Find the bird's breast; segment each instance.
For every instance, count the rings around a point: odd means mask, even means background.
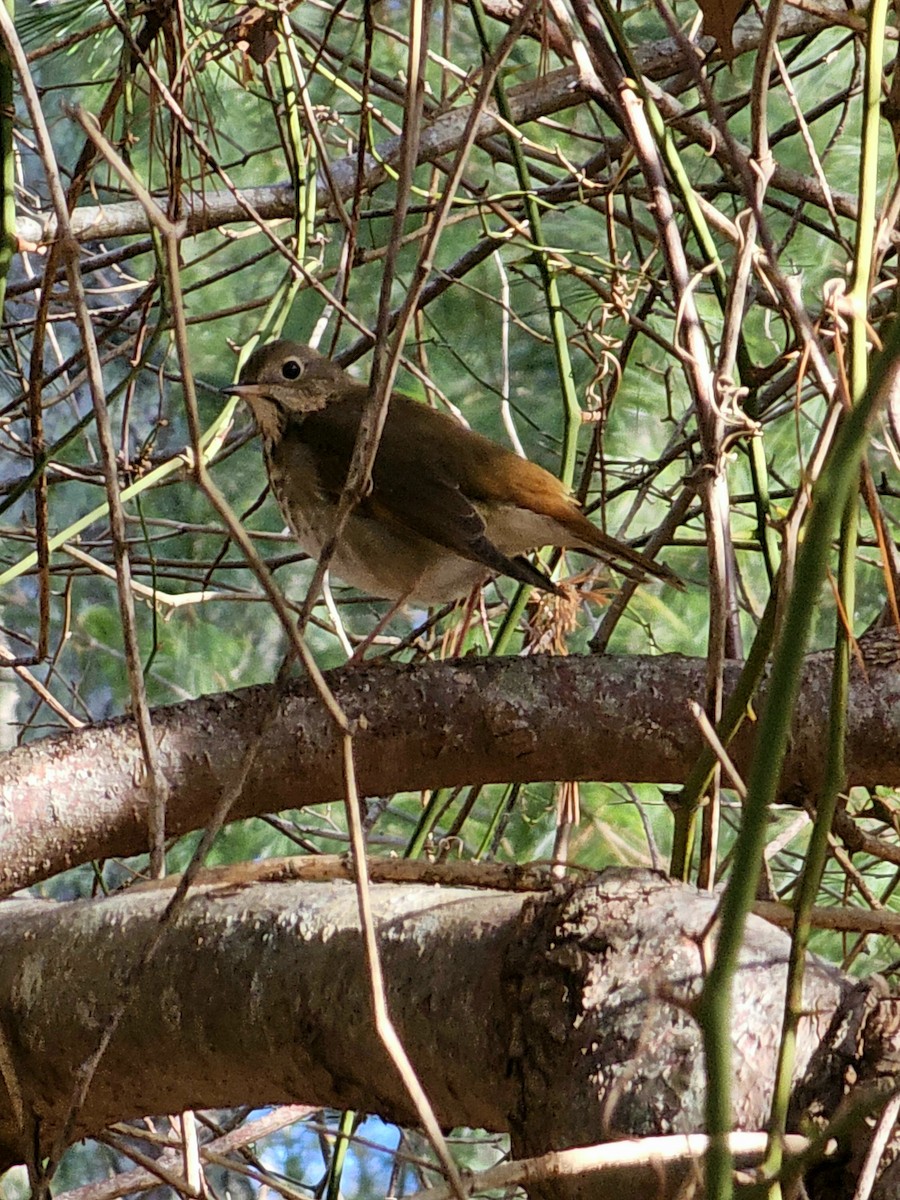
[[[390,523],[373,515],[364,503],[348,517],[330,565],[334,575],[351,586],[386,600],[407,600],[429,606],[461,598],[487,577],[485,568],[453,553],[397,523]],[[263,447],[271,488],[285,519],[302,549],[316,560],[334,534],[338,509],[337,496],[319,468],[315,453],[299,439],[282,440]]]
[[[289,443],[283,440],[264,443],[264,453],[271,489],[285,519],[303,550],[316,558],[333,531],[336,506],[324,493],[321,479],[312,455],[301,443]]]

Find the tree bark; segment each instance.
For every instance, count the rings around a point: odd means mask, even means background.
[[[353,887],[347,882],[240,884],[226,870],[195,891],[148,955],[171,891],[164,885],[135,888],[107,899],[63,904],[11,899],[0,910],[0,1031],[6,1093],[0,1092],[0,1171],[35,1152],[45,1154],[66,1127],[68,1142],[123,1118],[197,1108],[283,1102],[356,1108],[402,1124],[417,1117],[373,1029],[370,995]],[[648,872],[611,870],[585,885],[526,894],[444,887],[373,885],[373,900],[391,1014],[441,1124],[510,1131],[517,1156],[616,1138],[702,1131],[703,1054],[691,1006],[699,991],[716,899]],[[753,1130],[766,1124],[779,1039],[789,939],[754,917],[748,928],[735,994],[733,1041],[736,1127]],[[850,1066],[858,1067],[868,1019],[884,1003],[872,989],[809,957],[795,1079],[805,1110],[830,1116]],[[82,1064],[90,1058],[119,1009],[120,1017],[77,1115],[68,1112]],[[549,1198],[599,1195],[589,1178],[546,1182],[532,1194]]]
[[[347,715],[356,723],[355,761],[361,795],[483,782],[522,782],[571,779],[679,784],[685,778],[702,745],[687,701],[703,697],[705,660],[669,655],[467,660],[414,666],[381,664],[331,673],[328,679]],[[135,854],[146,849],[146,804],[141,753],[131,719],[119,719],[24,746],[0,758],[0,896],[94,858]],[[175,835],[203,827],[222,792],[234,782],[272,699],[271,687],[256,687],[156,710],[154,720],[161,764],[170,788],[166,828]],[[298,682],[287,691],[263,734],[261,748],[231,815],[232,819],[342,799],[343,783],[339,738],[312,687]],[[897,688],[898,640],[883,633],[861,640],[864,668],[854,661],[847,749],[848,785],[900,786],[900,695]],[[821,781],[831,672],[830,654],[808,657],[782,781],[783,799],[796,802],[816,793]],[[730,751],[740,770],[746,768],[754,749],[754,725],[749,718]],[[726,670],[726,692],[733,688],[741,667],[731,663]]]

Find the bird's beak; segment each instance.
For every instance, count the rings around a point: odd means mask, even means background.
[[[235,396],[247,400],[258,398],[265,395],[265,388],[259,384],[245,383],[243,384],[236,384],[222,389],[222,393],[229,396]]]

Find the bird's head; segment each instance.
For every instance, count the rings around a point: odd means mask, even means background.
[[[285,340],[280,340],[255,349],[243,367],[237,384],[222,390],[225,394],[238,396],[249,403],[261,432],[265,438],[274,438],[281,433],[288,418],[322,410],[347,376],[337,364],[305,345]]]

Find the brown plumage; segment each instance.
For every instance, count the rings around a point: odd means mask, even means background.
[[[380,597],[431,605],[458,599],[497,572],[556,594],[558,587],[523,555],[544,545],[581,549],[635,573],[653,575],[680,587],[676,575],[603,532],[587,520],[562,483],[551,473],[397,391],[392,396],[372,475],[372,489],[350,516],[330,566],[343,581]],[[351,378],[337,364],[305,346],[281,340],[257,349],[244,366],[237,386],[225,390],[248,401],[260,431],[270,483],[284,515],[302,548],[316,558],[330,537],[367,396],[367,387]]]

